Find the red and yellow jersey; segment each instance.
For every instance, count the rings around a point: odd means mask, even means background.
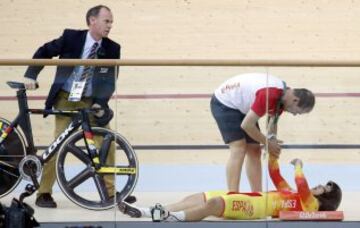
[[[295,166],[295,180],[297,188],[297,191],[292,189],[280,174],[279,167],[277,160],[273,158],[269,158],[269,172],[273,182],[276,187],[277,191],[254,193],[229,193],[221,191],[204,192],[205,200],[220,196],[223,200],[223,217],[230,219],[257,219],[266,218],[267,216],[278,217],[280,211],[317,211],[319,206],[316,198],[312,195],[300,166]]]
[[[277,190],[277,197],[273,200],[277,200],[283,202],[286,200],[290,200],[294,203],[294,207],[279,207],[279,212],[280,210],[287,211],[291,210],[300,211],[317,211],[319,207],[318,201],[312,194],[305,177],[303,173],[302,168],[299,164],[295,166],[295,182],[297,187],[296,191],[291,188],[281,175],[279,168],[278,160],[270,155],[269,159],[268,166],[270,176]],[[278,211],[274,213],[273,212],[273,216],[278,216]]]

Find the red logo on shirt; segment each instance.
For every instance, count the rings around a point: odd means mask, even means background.
[[[226,91],[234,89],[240,87],[240,83],[238,82],[230,85],[228,83],[225,87],[221,88],[221,93],[225,93]]]
[[[234,200],[232,204],[232,211],[240,211],[249,216],[252,216],[254,213],[254,208],[252,204],[248,201],[240,201]]]
[[[281,200],[281,207],[284,208],[292,208],[292,209],[296,208],[297,204],[296,200],[288,199],[286,200]]]

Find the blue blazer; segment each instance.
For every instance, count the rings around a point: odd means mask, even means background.
[[[81,58],[82,52],[85,42],[87,30],[77,30],[65,29],[63,33],[59,38],[46,43],[37,50],[33,56],[33,59],[50,59],[57,56],[61,59],[77,59]],[[117,75],[115,75],[115,66],[97,66],[94,70],[94,76],[92,77],[93,93],[92,95],[93,103],[98,103],[104,107],[108,107],[108,102],[114,92]],[[60,90],[73,71],[75,66],[57,66],[55,78],[48,95],[45,105],[45,109],[51,109]],[[102,41],[101,46],[98,50],[97,55],[99,59],[120,59],[120,45],[113,41],[107,38],[103,38]],[[27,77],[36,80],[38,75],[44,66],[29,66],[25,73],[25,77]]]

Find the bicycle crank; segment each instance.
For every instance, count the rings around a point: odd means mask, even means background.
[[[31,155],[27,155],[21,160],[18,167],[19,169],[20,175],[21,173],[22,178],[28,181],[34,181],[33,179],[34,177],[37,178],[41,175],[42,169],[42,165],[40,160],[37,156]]]

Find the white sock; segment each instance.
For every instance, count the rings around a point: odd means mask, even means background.
[[[142,217],[151,218],[152,217],[150,208],[148,208],[138,207],[138,208],[141,212],[142,213]]]
[[[171,220],[171,215],[175,217],[177,220],[181,221],[185,221],[185,212],[183,211],[179,211],[175,212],[170,212],[169,220],[170,218]]]

